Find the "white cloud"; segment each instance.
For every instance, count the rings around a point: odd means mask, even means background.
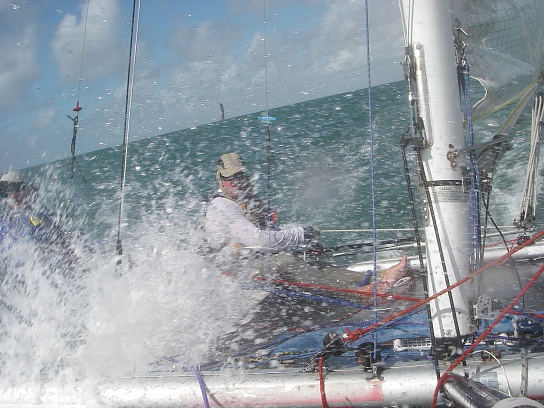
[[[238,15],[236,22],[223,20],[192,25],[180,24],[172,40],[172,54],[178,56],[164,65],[161,72],[161,89],[159,105],[163,108],[167,104],[173,108],[161,112],[163,130],[175,130],[176,126],[215,120],[218,116],[219,102],[223,102],[229,116],[264,110],[266,86],[268,81],[269,108],[366,87],[366,52],[364,6],[363,2],[348,2],[342,0],[326,2],[306,1],[308,13],[322,13],[322,18],[310,21],[300,20],[289,25],[284,21],[287,4],[280,3],[277,10],[270,2],[267,41],[267,79],[264,72],[264,53],[262,25],[262,4],[232,2],[228,16]],[[400,18],[390,18],[398,15],[396,1],[385,1],[376,7],[371,7],[371,13],[378,13],[381,19],[386,14],[387,20],[397,24],[393,26],[381,23],[372,26],[372,46],[381,51],[381,63],[389,65],[390,69],[375,71],[375,83],[384,83],[392,78],[401,79],[402,71],[393,63],[402,57],[402,42],[392,42],[391,38],[401,38]],[[146,95],[152,95],[156,86],[144,83],[152,78],[146,77],[138,82],[137,86],[148,90]],[[147,120],[151,119],[157,97],[151,96],[146,112]]]
[[[366,58],[363,2],[342,0],[318,0],[276,1],[267,3],[267,75],[264,74],[263,15],[262,1],[229,0],[225,14],[210,16],[209,20],[187,18],[168,14],[175,2],[157,2],[163,6],[142,11],[131,123],[131,141],[220,119],[219,102],[225,104],[226,118],[264,110],[267,81],[269,108],[366,87]],[[27,115],[23,117],[1,116],[5,131],[1,140],[14,151],[16,143],[22,153],[19,162],[40,162],[68,156],[72,128],[67,116],[76,102],[75,89],[79,81],[84,43],[80,126],[78,152],[89,151],[122,143],[131,12],[127,3],[116,0],[90,0],[88,18],[86,13],[87,1],[58,3],[62,11],[48,9],[39,2],[27,2],[18,11],[5,6],[5,0],[0,0],[0,16],[18,17],[0,43],[0,52],[14,57],[0,61],[0,106],[15,106]],[[380,66],[373,73],[375,84],[402,78],[402,70],[393,63],[401,59],[403,50],[400,19],[396,0],[377,0],[370,2],[372,63]],[[14,163],[14,154],[4,154],[0,163]],[[48,140],[35,136],[35,127],[41,128]],[[31,27],[39,27],[41,32],[35,33]],[[87,25],[84,45],[85,20]],[[29,106],[36,109],[28,113]],[[79,5],[76,13],[74,3]]]
[[[83,81],[88,81],[107,77],[121,68],[121,56],[128,56],[128,52],[120,54],[119,49],[127,49],[127,47],[123,48],[119,45],[118,29],[120,25],[119,8],[117,0],[89,0],[87,9],[87,2],[82,2],[80,6],[81,14],[79,18],[72,14],[66,14],[57,29],[51,45],[58,67],[60,79],[67,83],[72,84],[78,81],[81,73]]]
[[[40,110],[38,114],[36,119],[32,125],[34,129],[41,129],[51,125],[56,120],[58,115],[55,108],[49,108]]]
[[[28,27],[20,29],[8,36],[4,36],[0,44],[0,53],[3,57],[0,61],[0,109],[8,109],[12,108],[20,102],[27,94],[29,89],[28,85],[36,79],[40,71],[38,67],[35,55],[35,34],[34,25],[29,25]]]
[[[162,43],[163,48],[170,44],[171,51],[162,50],[170,59],[157,59],[154,38],[142,30],[140,37],[131,130],[133,137],[148,136],[219,120],[219,102],[223,103],[228,117],[265,110],[266,82],[268,82],[268,103],[270,108],[366,87],[366,51],[364,21],[364,5],[360,2],[332,1],[328,2],[307,0],[308,13],[321,13],[322,19],[295,20],[288,26],[284,20],[287,4],[279,4],[279,10],[271,10],[266,41],[267,53],[267,79],[264,70],[264,52],[262,26],[262,4],[230,3],[238,9],[231,9],[223,19],[192,24],[180,21],[170,40]],[[392,67],[375,73],[374,83],[384,83],[392,78],[401,79],[402,71],[393,63],[402,57],[402,42],[392,43],[391,38],[401,37],[401,27],[382,24],[373,27],[373,46],[381,51],[380,63]],[[376,8],[380,14],[398,15],[396,2],[392,0]],[[112,103],[123,103],[124,88],[119,88],[119,95]],[[235,20],[228,19],[236,14]],[[387,18],[394,23],[395,19]]]

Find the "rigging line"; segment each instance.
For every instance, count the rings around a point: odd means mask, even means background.
[[[321,233],[329,233],[327,232],[336,233],[346,233],[365,232],[371,232],[374,230],[372,229],[320,229]],[[413,231],[413,228],[391,228],[387,229],[376,229],[376,231],[390,231],[394,232],[401,231]]]
[[[411,134],[411,130],[407,130],[401,138],[401,149],[404,167],[405,175],[411,210],[413,226],[417,248],[418,257],[421,270],[425,270],[422,245],[422,239],[419,233],[417,215],[415,201],[406,152],[406,148],[409,142],[409,135]],[[431,344],[436,344],[436,337],[434,331],[434,326],[432,316],[432,312],[429,304],[427,304],[426,309],[427,321],[429,325]],[[425,299],[429,296],[428,282],[425,276],[421,276],[421,278]],[[435,373],[438,381],[440,375],[438,361],[438,354],[434,352],[434,363]]]
[[[484,353],[488,355],[490,359],[493,359],[501,368],[503,372],[503,375],[506,381],[507,391],[508,389],[508,394],[511,398],[512,394],[512,390],[508,377],[505,366],[503,364],[496,356],[496,355],[488,350],[480,350],[472,353],[471,354],[471,355]]]
[[[270,122],[276,119],[269,116],[268,97],[269,92],[268,89],[268,70],[267,66],[268,56],[266,45],[267,35],[267,27],[266,0],[263,0],[263,39],[262,37],[263,45],[264,62],[265,96],[265,116],[259,118],[265,123],[265,141],[267,177],[267,204],[269,211],[271,207],[271,153],[272,149],[271,145]]]
[[[414,12],[414,2],[411,0],[408,1],[408,11],[409,15],[406,19],[405,10],[403,6],[403,1],[401,0],[399,3],[401,19],[401,22],[403,30],[405,42],[405,47],[408,47],[412,42],[412,32]]]
[[[70,178],[73,179],[74,175],[74,167],[78,167],[77,168],[80,174],[84,183],[86,183],[86,180],[76,158],[76,143],[78,128],[79,127],[78,123],[79,119],[78,114],[81,109],[79,105],[79,100],[76,106],[73,111],[77,112],[73,118],[69,115],[66,116],[73,121],[73,132],[71,144],[71,152],[72,158],[71,156]]]
[[[471,235],[470,250],[470,255],[469,257],[471,270],[476,269],[481,262],[480,254],[481,252],[481,230],[480,209],[481,195],[480,180],[477,159],[475,152],[471,149],[469,153],[470,179],[470,231]],[[468,65],[465,61],[460,74],[460,79],[462,83],[462,90],[465,104],[466,116],[467,141],[470,148],[474,146],[474,134],[472,112],[472,106],[470,97],[469,84],[470,74]]]
[[[540,137],[541,129],[544,125],[544,94],[542,91],[537,94],[532,110],[531,145],[522,199],[518,218],[514,220],[514,224],[522,228],[527,229],[531,227],[534,223],[536,218],[537,196],[538,186],[538,165],[540,153]]]
[[[485,190],[482,194],[482,203],[484,207],[485,211],[485,215],[483,224],[482,239],[482,244],[480,258],[483,259],[487,238],[492,235],[488,234],[489,225],[488,223],[490,215],[488,208],[490,200],[490,191],[485,192]],[[501,230],[502,229],[498,229],[498,233],[502,238],[505,242],[505,238]]]
[[[367,83],[368,105],[369,130],[370,144],[370,166],[371,188],[371,201],[372,223],[373,260],[373,276],[374,280],[373,287],[374,297],[373,295],[374,311],[374,320],[376,323],[378,318],[377,289],[378,280],[376,279],[377,269],[377,252],[376,247],[377,243],[376,224],[376,198],[375,183],[374,152],[374,137],[372,124],[373,120],[372,113],[372,90],[371,71],[370,48],[369,10],[368,4],[368,0],[365,0],[365,24],[366,30],[365,34],[367,67]],[[377,360],[377,336],[373,333],[374,351],[373,349],[374,356]]]
[[[81,57],[80,70],[78,89],[78,97],[77,99],[79,104],[81,86],[82,80],[83,64],[85,49],[86,40],[87,28],[89,10],[89,6],[90,0],[87,0],[85,19],[84,31],[82,49]]]
[[[270,133],[270,129],[269,125],[270,121],[275,120],[275,118],[271,118],[268,113],[268,85],[267,56],[266,42],[267,34],[266,25],[267,21],[266,10],[266,0],[263,0],[263,37],[262,39],[263,43],[264,65],[265,87],[265,116],[258,118],[265,123],[265,143],[267,187],[266,190],[266,202],[267,208],[265,212],[266,222],[266,229],[271,230],[274,216],[271,207],[271,173],[270,156],[271,150]],[[267,256],[267,265],[268,273],[272,274],[272,261],[270,256]],[[269,241],[272,236],[268,233]]]
[[[252,280],[266,282],[271,284],[280,285],[291,287],[314,289],[323,291],[343,293],[350,295],[361,295],[370,296],[373,294],[369,291],[365,291],[358,289],[351,289],[318,284],[301,282],[299,281],[291,281],[283,279],[276,279],[260,276],[253,276],[248,279]],[[377,297],[386,299],[403,300],[417,302],[421,302],[423,299],[388,293],[378,293]],[[222,275],[237,277],[240,275],[229,272],[221,272]]]
[[[320,229],[321,233],[346,233],[367,232],[372,232],[374,229]],[[410,228],[377,228],[376,231],[381,232],[391,232],[410,231],[414,231],[414,227]],[[504,229],[514,229],[518,230],[519,228],[515,226],[509,225],[504,226],[500,226],[499,228]],[[518,233],[516,232],[508,232],[511,233]]]
[[[544,236],[544,230],[541,230],[524,243],[514,248],[499,258],[481,267],[467,276],[427,298],[404,309],[396,314],[392,314],[378,322],[374,324],[367,326],[363,329],[358,328],[353,331],[346,328],[343,338],[345,342],[350,342],[355,341],[361,337],[384,326],[390,322],[408,314],[417,309],[423,306],[427,303],[441,296],[455,288],[458,287],[482,273],[496,266],[501,265],[508,261],[512,255],[524,248],[532,244]]]
[[[470,346],[447,368],[438,382],[434,391],[432,407],[436,407],[436,401],[439,391],[443,384],[448,373],[452,372],[454,368],[462,362],[464,362],[466,357],[473,351],[476,346],[478,346],[493,329],[517,303],[537,280],[544,271],[544,266],[543,264],[536,273],[515,298],[510,302],[508,306],[501,311],[501,312],[489,326],[478,338],[474,340]]]
[[[134,67],[136,60],[138,34],[140,15],[140,9],[141,5],[140,0],[134,0],[133,5],[130,46],[128,68],[126,94],[125,115],[122,162],[121,170],[120,193],[120,197],[118,219],[118,231],[116,249],[118,255],[122,255],[121,227],[124,202],[124,193],[126,178],[126,168],[127,164],[128,148],[130,121],[130,117],[132,101],[134,82]],[[118,264],[122,261],[119,259]]]
[[[263,41],[264,61],[264,65],[265,87],[265,109],[266,117],[268,117],[268,85],[267,64],[267,54],[266,43],[267,33],[266,24],[267,20],[266,11],[266,0],[263,0]]]
[[[434,209],[434,203],[431,194],[421,155],[420,147],[414,148],[420,172],[420,177],[424,190],[428,205],[428,209],[433,227],[437,246],[439,250],[439,254],[446,287],[450,287],[450,283],[447,266],[445,260],[444,251],[441,238],[438,230],[438,226],[436,216]],[[452,292],[448,290],[448,297],[451,309],[452,318],[458,341],[460,341],[460,331]]]
[[[207,394],[207,388],[203,378],[197,366],[196,368],[196,365],[193,369],[193,373],[194,372],[197,379],[202,396],[204,405],[205,408],[210,408],[209,400]]]
[[[319,377],[320,389],[320,393],[322,406],[323,408],[327,408],[329,407],[326,396],[325,388],[324,373],[324,369],[323,365],[324,361],[324,357],[320,357],[319,359],[318,366]]]
[[[406,151],[406,147],[409,141],[409,131],[406,131],[401,139],[401,150],[404,167],[405,175],[411,210],[413,229],[418,250],[418,255],[421,269],[424,270],[424,264],[422,248],[422,238],[420,235],[418,225],[417,214],[415,206],[415,201],[408,163]],[[426,296],[428,293],[425,287]]]
[[[489,210],[489,202],[490,201],[482,200],[484,206],[486,217],[486,225],[488,219],[493,225],[498,232],[502,240],[505,247],[506,251],[510,251],[510,247],[499,226],[497,226],[494,219]],[[515,264],[512,262],[511,267],[517,278],[520,291],[522,287],[522,283],[520,274]],[[525,296],[522,299],[522,311],[525,307]],[[483,256],[485,250],[483,246],[482,251],[482,260]],[[489,193],[487,197],[489,199]]]
[[[81,88],[83,73],[83,67],[85,51],[86,40],[88,20],[89,8],[90,0],[87,0],[86,10],[85,15],[85,19],[83,40],[82,47],[80,65],[80,70],[78,79],[78,83],[77,100],[75,108],[71,109],[76,113],[74,117],[67,115],[68,118],[72,120],[73,124],[73,132],[71,146],[71,156],[72,154],[70,173],[70,178],[73,179],[74,173],[74,167],[77,167],[80,174],[84,183],[86,183],[85,177],[84,177],[80,167],[75,156],[76,152],[76,143],[78,128],[79,127],[78,123],[79,119],[78,117],[79,113],[82,109],[79,104],[80,100]]]
[[[267,198],[266,203],[270,212],[271,204],[271,148],[270,131],[268,122],[266,123],[265,132],[265,138],[266,158],[267,180]],[[270,227],[270,221],[266,224]]]

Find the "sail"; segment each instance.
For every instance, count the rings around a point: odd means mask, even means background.
[[[477,119],[487,115],[506,105],[519,99],[530,86],[541,76],[543,68],[544,8],[544,1],[540,0],[451,0],[454,16],[454,34],[464,45],[463,49],[470,68],[471,76],[478,80],[485,89],[485,96],[474,106],[473,117]]]

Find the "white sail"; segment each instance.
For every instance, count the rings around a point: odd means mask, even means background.
[[[467,59],[469,63],[471,75],[485,87],[485,97],[476,104],[473,113],[475,118],[484,116],[520,98],[524,93],[541,75],[543,67],[544,9],[542,0],[455,0],[451,2],[454,27],[460,29],[459,40],[463,42]]]

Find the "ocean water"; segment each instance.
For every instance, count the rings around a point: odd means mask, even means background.
[[[223,277],[220,271],[230,265],[212,266],[198,254],[199,228],[209,195],[215,188],[215,163],[221,154],[234,151],[243,155],[260,196],[270,195],[272,206],[278,210],[280,225],[313,225],[324,230],[320,238],[326,246],[372,240],[372,221],[376,221],[378,240],[409,237],[412,223],[399,140],[410,124],[404,81],[373,88],[370,111],[367,90],[355,91],[270,110],[271,160],[271,171],[267,175],[265,131],[259,112],[130,143],[120,230],[123,256],[116,256],[120,204],[121,146],[80,155],[76,158],[85,182],[77,170],[70,180],[70,159],[28,169],[29,175],[40,189],[39,205],[55,210],[64,229],[74,231],[69,238],[74,255],[43,250],[32,240],[19,239],[9,243],[9,262],[3,262],[2,301],[5,311],[0,322],[0,386],[13,390],[0,398],[32,403],[37,400],[55,403],[66,401],[92,402],[94,383],[129,372],[156,368],[159,362],[169,369],[182,369],[207,362],[222,335],[238,324],[252,306],[240,281]],[[514,129],[513,150],[506,152],[495,173],[490,211],[497,225],[510,225],[520,206],[526,159],[529,149],[530,112],[526,112]],[[506,112],[500,112],[476,125],[477,144],[488,140],[496,133]],[[379,256],[398,257],[402,252],[394,249]],[[347,264],[357,257],[344,257],[333,262]],[[364,232],[326,232],[330,230],[360,230]],[[409,150],[409,161],[413,168],[413,159]],[[51,387],[44,389],[43,380]]]

